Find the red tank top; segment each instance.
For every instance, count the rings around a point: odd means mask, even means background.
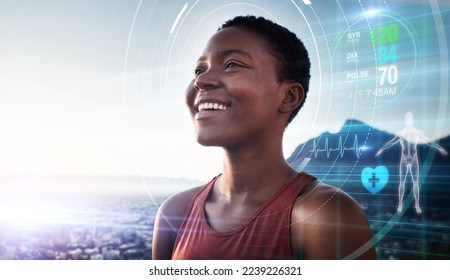
[[[186,215],[176,238],[172,255],[172,259],[210,260],[219,259],[227,259],[231,260],[244,259],[254,260],[259,259],[293,259],[290,240],[291,230],[290,226],[293,204],[306,185],[316,178],[305,173],[299,173],[283,185],[277,192],[255,211],[253,215],[245,222],[233,230],[224,232],[219,232],[210,227],[205,217],[205,203],[209,193],[214,185],[217,177],[203,187],[191,202]]]

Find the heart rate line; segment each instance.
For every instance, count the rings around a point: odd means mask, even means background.
[[[338,154],[342,159],[346,151],[354,151],[355,155],[355,157],[359,158],[359,157],[364,150],[366,150],[366,146],[359,146],[358,137],[359,136],[355,134],[354,138],[353,145],[352,147],[345,147],[343,144],[342,136],[339,136],[338,146],[336,148],[330,147],[329,146],[329,141],[328,136],[325,140],[325,143],[323,148],[319,148],[319,143],[314,139],[312,151],[311,149],[310,152],[314,153],[314,157],[317,158],[318,154],[322,152],[326,152],[327,158],[329,158],[332,151],[333,152],[338,152]]]

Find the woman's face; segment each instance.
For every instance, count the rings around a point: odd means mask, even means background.
[[[277,59],[270,53],[266,42],[256,34],[243,28],[235,27],[229,27],[214,34],[208,42],[201,57],[198,59],[194,78],[186,90],[186,101],[195,125],[197,141],[203,145],[212,146],[231,147],[261,140],[268,140],[273,136],[275,123],[279,121],[278,107],[284,95],[282,91],[282,83],[278,83],[276,69]]]

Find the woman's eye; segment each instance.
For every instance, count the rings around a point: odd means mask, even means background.
[[[203,73],[204,72],[203,69],[197,68],[194,70],[194,74],[197,75],[199,75]]]
[[[237,63],[233,62],[230,62],[226,64],[225,67],[227,69],[231,68],[235,68],[239,66]]]

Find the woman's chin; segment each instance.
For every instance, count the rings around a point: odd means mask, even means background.
[[[221,137],[210,135],[206,135],[202,133],[197,133],[196,136],[196,140],[200,145],[205,146],[212,146],[221,147],[223,143],[223,139],[221,139]]]

